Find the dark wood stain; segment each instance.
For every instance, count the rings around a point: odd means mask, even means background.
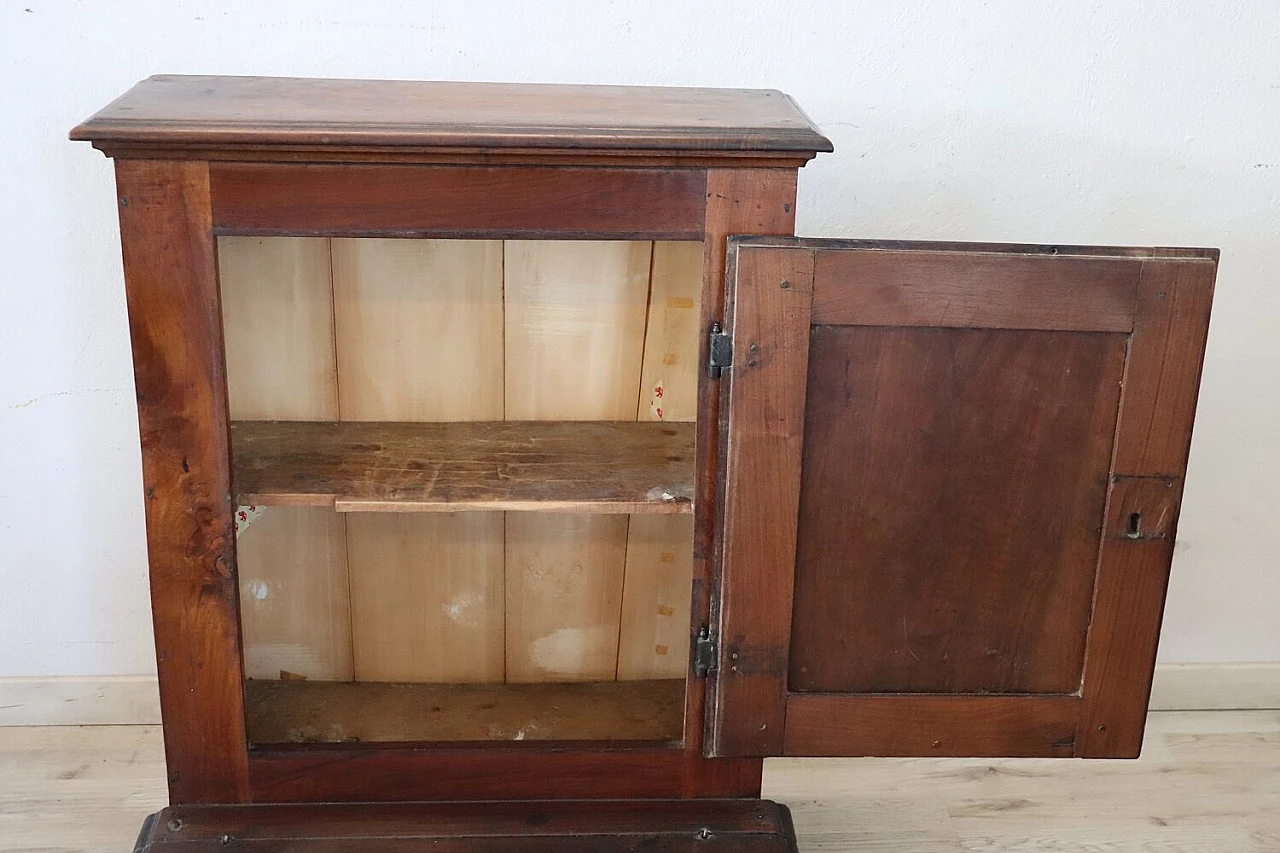
[[[739,549],[736,528],[725,526],[720,672],[712,675],[715,697],[716,754],[891,755],[1135,756],[1140,746],[1174,539],[1217,256],[1216,250],[932,243],[756,237],[730,241],[728,312],[758,311],[776,346],[752,352],[735,339],[734,383],[776,364],[775,351],[793,364],[745,429],[774,437],[737,459],[746,476],[728,465],[726,519],[737,518],[732,492],[744,481],[757,501],[802,468],[797,550]],[[798,326],[779,308],[762,309],[755,275],[801,253],[814,257],[814,313]],[[786,720],[782,746],[736,733],[744,720]],[[789,456],[790,400],[805,400],[804,449],[799,461]],[[733,446],[736,389],[730,386],[727,429]],[[789,522],[773,519],[767,530],[786,541]],[[792,572],[795,599],[772,584]],[[735,694],[726,668],[754,690]]]
[[[117,163],[116,181],[141,438],[152,604],[170,796],[173,802],[235,803],[248,799],[237,593],[235,584],[225,372],[214,244],[209,221],[208,171],[202,163],[129,161]]]
[[[249,755],[253,801],[266,803],[317,802],[490,800],[555,798],[579,800],[760,795],[760,760],[701,761],[686,749],[651,746],[608,747],[581,742],[570,749],[562,745],[512,745],[502,744],[423,748],[259,749]]]
[[[785,675],[790,626],[798,494],[805,400],[804,376],[813,278],[812,254],[804,251],[775,251],[737,260],[733,282],[734,299],[728,321],[735,343],[734,364],[729,373],[724,407],[728,423],[720,469],[724,484],[721,512],[720,605],[717,622],[720,645],[718,667],[712,682],[718,700],[711,721],[715,755],[779,755],[783,741]]]
[[[588,804],[555,802],[425,803],[339,805],[169,807],[148,819],[134,853],[220,853],[239,850],[266,853],[305,850],[320,853],[344,853],[356,848],[377,853],[478,853],[492,850],[507,853],[633,853],[637,851],[730,851],[746,853],[795,853],[795,840],[789,810],[768,800],[703,800],[607,801]]]
[[[1077,754],[1086,757],[1135,758],[1140,752],[1171,565],[1216,273],[1216,252],[1209,258],[1147,261],[1144,265],[1120,415],[1106,531],[1098,571],[1096,600],[1086,654],[1082,712],[1077,735]],[[1139,515],[1137,537],[1130,536],[1134,514]]]
[[[1144,263],[1130,358],[1129,376],[1139,381],[1128,382],[1122,416],[1123,441],[1118,444],[1115,468],[1117,475],[1182,475],[1185,471],[1200,382],[1217,266],[1216,255],[1212,259],[1154,260]]]
[[[470,151],[472,157],[491,151],[537,152],[544,149],[570,149],[581,162],[596,153],[643,151],[654,157],[713,152],[788,157],[793,168],[831,146],[789,97],[778,91],[762,90],[356,80],[253,77],[158,75],[143,81],[71,132],[72,139],[89,140],[112,156],[136,156],[138,148],[243,157],[267,148],[323,152],[346,149],[427,156],[436,149]]]
[[[1025,696],[793,695],[788,699],[785,754],[795,756],[968,757],[1070,757],[1073,753],[1075,731],[1081,700],[1073,696]]]
[[[509,684],[452,684],[320,682],[292,680],[246,682],[247,731],[251,744],[322,743],[421,743],[445,741],[640,741],[678,743],[682,737],[685,681],[676,680]]]
[[[903,329],[816,325],[811,337],[790,672],[791,690],[824,692],[1001,693],[1074,693],[1079,686],[1126,343],[1123,335],[974,329]]]
[[[701,240],[703,230],[705,173],[699,169],[651,169],[530,167],[215,163],[210,166],[214,229],[219,234],[516,238],[548,237]]]
[[[1060,255],[909,250],[827,251],[817,253],[812,323],[878,326],[957,327],[1130,332],[1133,322],[1133,307],[1142,263],[1137,258],[1125,264],[1114,258],[1075,257],[1068,265]]]

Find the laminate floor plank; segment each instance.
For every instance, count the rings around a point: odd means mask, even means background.
[[[764,796],[791,806],[803,853],[948,853],[976,851],[1078,851],[1084,853],[1270,853],[1280,850],[1280,711],[1154,712],[1149,718],[1145,753],[1138,761],[910,759],[786,759],[766,761]],[[161,730],[154,726],[0,728],[0,853],[71,853],[130,850],[144,816],[166,804]]]

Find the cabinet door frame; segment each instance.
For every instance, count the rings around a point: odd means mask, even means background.
[[[734,355],[721,405],[719,540],[714,563],[716,664],[710,677],[706,743],[711,756],[829,755],[1135,757],[1140,749],[1195,410],[1218,250],[1081,247],[739,237],[729,241],[724,328],[733,338]],[[810,326],[819,324],[1117,332],[1127,335],[1127,351],[1080,688],[1072,694],[848,694],[792,693],[787,689]],[[882,263],[921,262],[924,275],[903,276],[896,291],[839,292],[832,271],[844,252]],[[1033,303],[1019,288],[1024,271],[1053,282],[1061,298]],[[956,292],[936,293],[928,272],[960,271]]]

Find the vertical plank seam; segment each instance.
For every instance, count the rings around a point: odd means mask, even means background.
[[[511,597],[509,587],[509,553],[507,545],[509,534],[508,527],[509,513],[502,512],[502,590],[501,623],[502,683],[508,683],[508,635],[509,609]],[[507,293],[506,282],[508,240],[504,239],[500,241],[500,290],[501,312],[502,415],[503,423],[507,420]]]
[[[641,335],[640,366],[637,383],[635,414],[634,419],[640,421],[645,389],[645,367],[649,344],[648,333],[653,305],[655,258],[657,241],[649,241],[649,265],[644,317],[645,321]],[[628,584],[631,575],[630,554],[630,542],[632,516],[628,515],[624,540],[623,575],[618,610],[616,649],[615,657],[614,680],[619,680],[621,676],[621,660],[623,649],[622,642]]]
[[[342,417],[336,298],[336,286],[334,270],[334,238],[326,238],[331,316],[331,334],[334,359],[333,381],[335,421],[342,422]],[[358,658],[356,646],[355,613],[351,567],[352,567],[350,541],[349,519],[345,513],[341,517],[343,544],[343,560],[347,597],[347,618],[350,642],[350,677],[353,682],[357,680],[357,664]]]

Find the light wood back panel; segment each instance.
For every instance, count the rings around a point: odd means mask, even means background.
[[[506,420],[634,420],[645,328],[651,243],[602,241],[505,241],[506,350]]]
[[[333,420],[338,413],[329,241],[321,238],[280,238],[226,237],[218,238],[218,257],[231,419]]]
[[[225,237],[218,240],[219,279],[222,301],[230,416],[235,419],[333,420],[339,413],[328,239]],[[246,677],[272,679],[295,675],[314,679],[339,680],[352,678],[352,655],[344,520],[327,509],[270,507],[239,532],[236,545]]]
[[[690,633],[693,519],[632,516],[629,529],[616,677],[622,680],[682,677],[687,670]],[[659,242],[654,244],[637,421],[696,421],[700,306],[704,245],[691,242]]]
[[[502,244],[497,241],[333,239],[334,302],[341,419],[346,420],[409,421],[499,420],[503,417]],[[503,532],[500,514],[386,516],[372,513],[348,516],[355,678],[366,681],[482,682],[503,680]]]
[[[503,536],[502,514],[488,511],[434,514],[365,513],[347,514],[352,562],[352,597],[356,675],[359,681],[463,683],[502,682],[504,677]]]
[[[221,238],[221,253],[235,417],[406,421],[522,419],[678,420],[695,419],[701,243],[480,241]],[[251,676],[405,681],[511,681],[679,677],[687,667],[691,557],[690,518],[600,518],[488,513],[335,516],[328,510],[272,508],[242,537],[240,560]],[[300,631],[312,638],[309,645],[293,641]]]
[[[652,243],[642,242],[559,242],[507,241],[505,256],[506,306],[506,416],[508,420],[634,420],[643,348]],[[514,681],[615,679],[628,524],[626,517],[507,514],[507,680]]]
[[[346,680],[352,678],[352,644],[347,571],[347,534],[344,517],[325,508],[272,506],[237,535],[237,547],[246,678],[279,679],[298,677],[314,680]]]
[[[502,301],[502,242],[496,241],[386,239],[333,239],[332,244],[340,412],[343,420],[446,421],[503,419]]]

